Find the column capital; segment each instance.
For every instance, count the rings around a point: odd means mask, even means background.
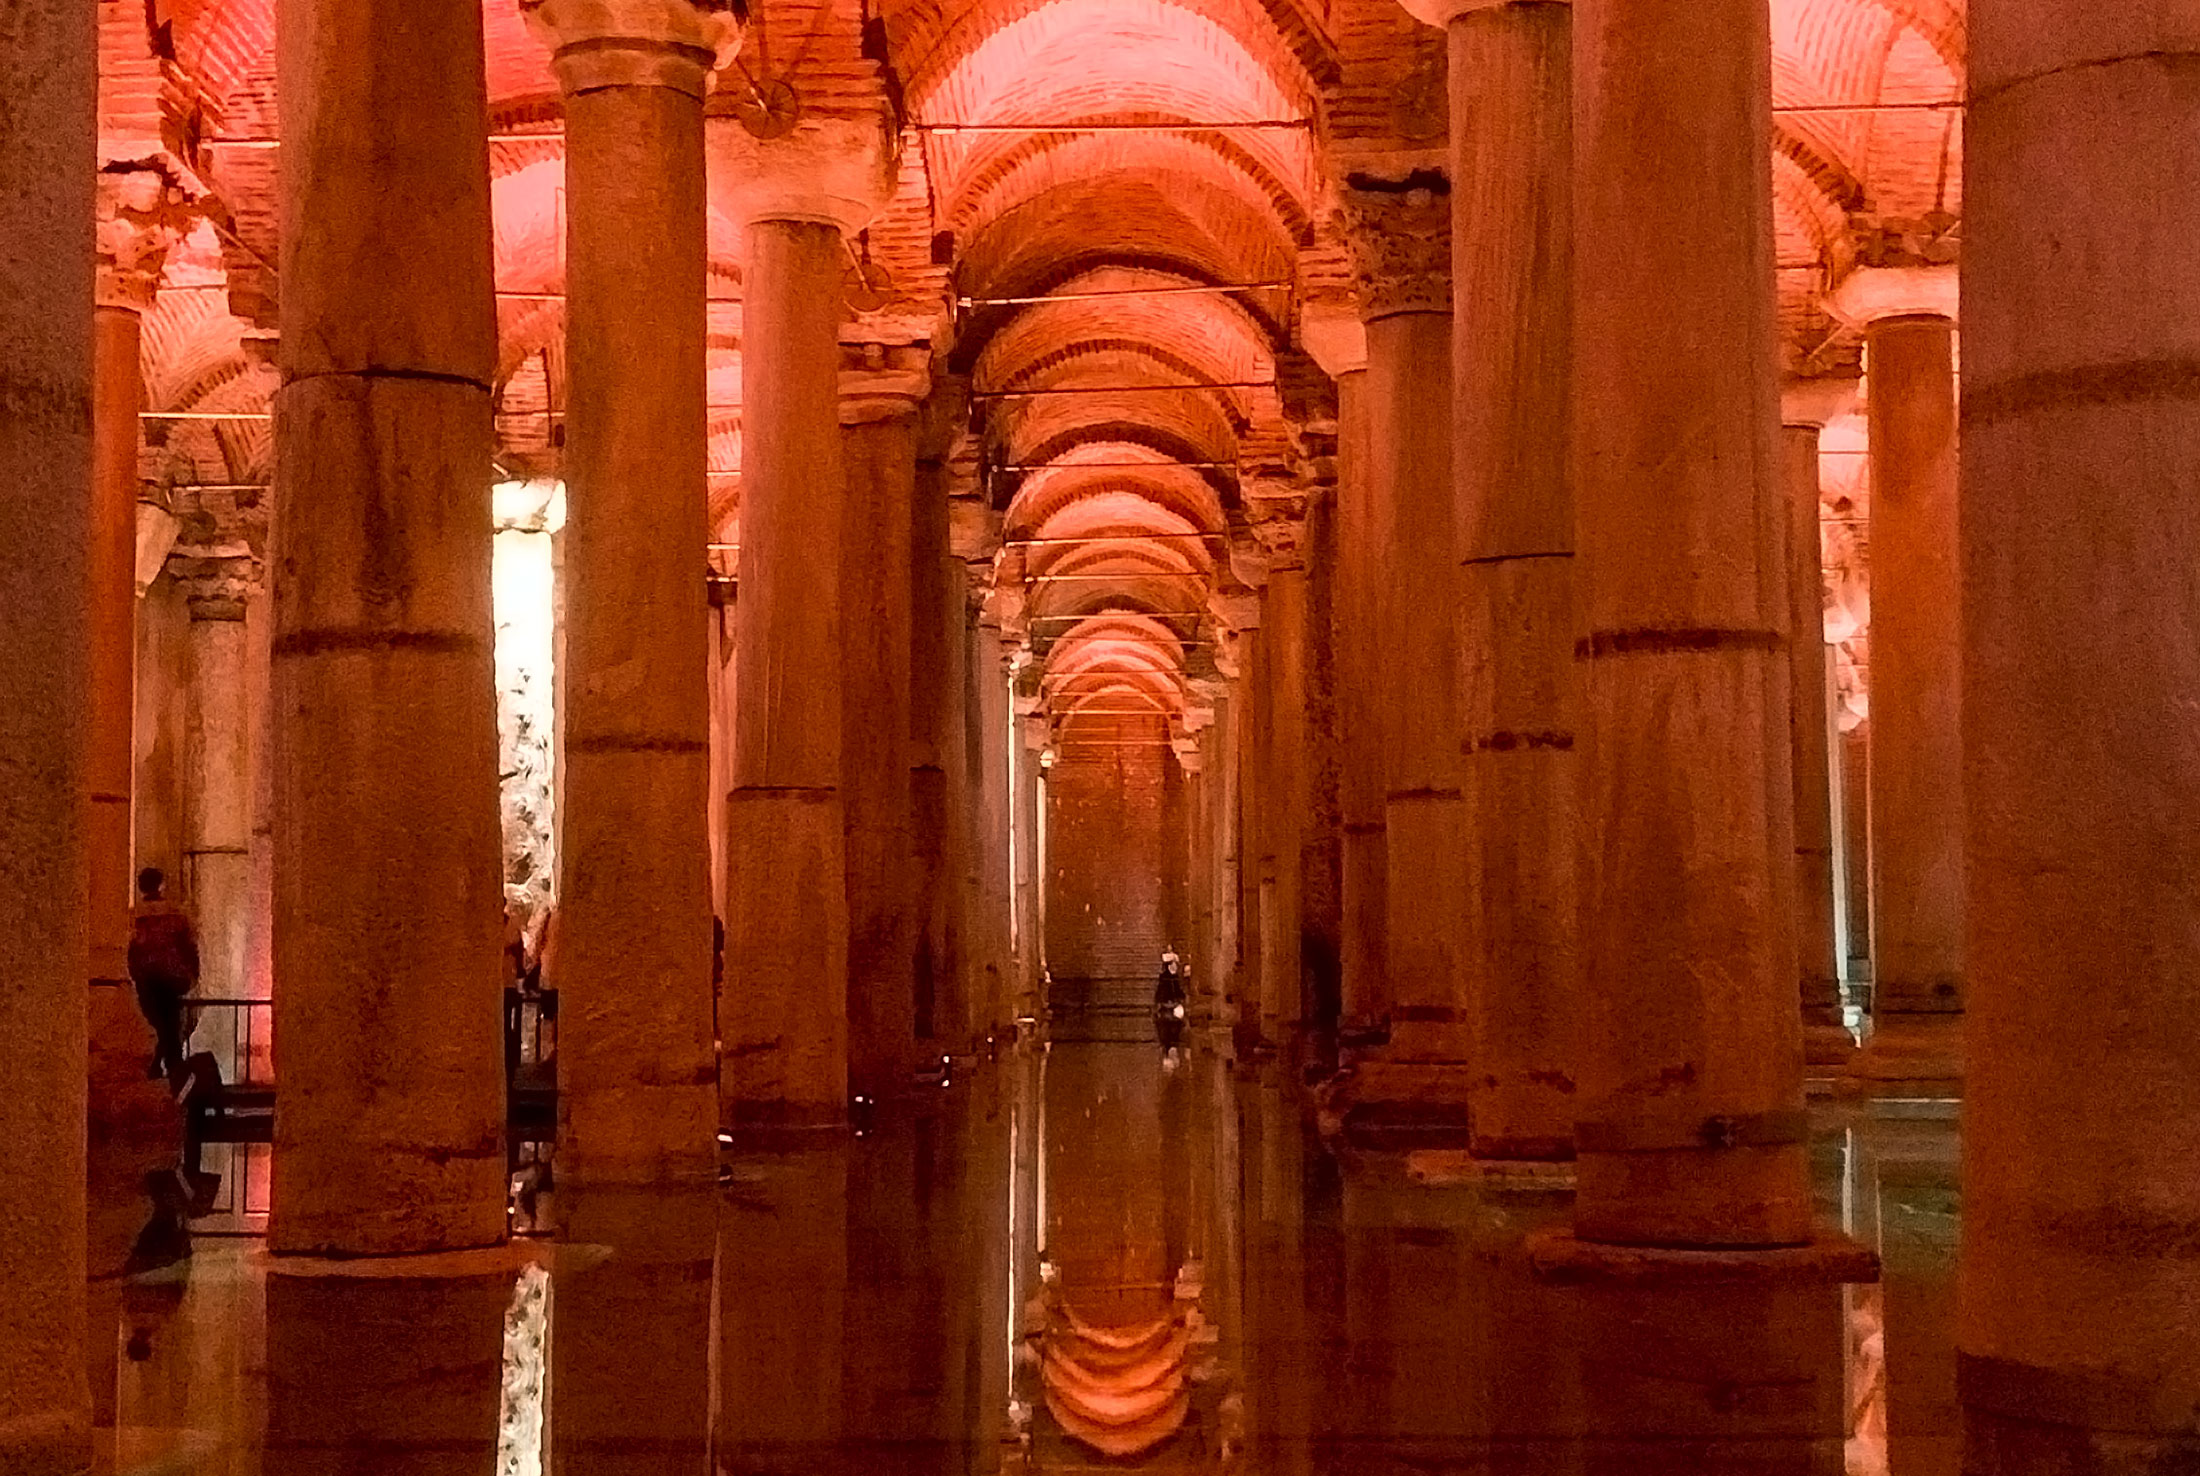
[[[867,226],[893,197],[899,178],[899,132],[882,111],[855,118],[803,116],[789,134],[760,140],[736,122],[717,123],[710,152],[714,199],[725,200],[729,217],[747,225],[768,221],[830,224],[851,236]]]
[[[1435,27],[1444,28],[1461,17],[1481,11],[1501,9],[1512,5],[1529,2],[1529,0],[1399,0],[1401,7],[1418,20]],[[1532,0],[1532,3],[1570,4],[1572,0]]]
[[[561,89],[568,95],[612,87],[662,87],[700,99],[707,93],[710,74],[730,61],[738,48],[740,33],[731,13],[709,0],[521,0],[528,26],[550,51]]]
[[[1859,382],[1852,378],[1790,378],[1782,384],[1782,423],[1784,427],[1821,429],[1831,421],[1856,410],[1859,399]]]
[[[839,420],[844,427],[916,415],[932,391],[932,353],[929,344],[891,345],[875,342],[841,345]]]
[[[1400,168],[1403,158],[1383,167],[1350,170],[1337,194],[1339,231],[1351,249],[1362,318],[1367,321],[1408,313],[1448,314],[1452,308],[1452,261],[1450,181],[1439,164]]]
[[[1359,315],[1334,302],[1308,303],[1300,317],[1300,343],[1307,354],[1333,379],[1367,368],[1367,349],[1365,325]]]
[[[1828,311],[1837,321],[1853,329],[1892,318],[1917,317],[1943,318],[1952,323],[1958,320],[1959,280],[1956,266],[1952,265],[1865,267],[1853,271],[1824,299]]]
[[[95,226],[97,254],[96,305],[142,312],[151,308],[168,253],[183,241],[197,216],[197,205],[180,172],[156,155],[143,159],[114,161],[103,166],[98,176]]]

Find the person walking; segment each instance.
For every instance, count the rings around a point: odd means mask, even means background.
[[[158,1078],[182,1069],[187,1035],[183,1022],[184,999],[198,986],[200,964],[195,930],[182,908],[164,897],[165,875],[158,867],[147,867],[138,874],[140,900],[133,912],[132,938],[127,951],[127,965],[141,1011],[155,1034],[156,1048],[147,1077]]]

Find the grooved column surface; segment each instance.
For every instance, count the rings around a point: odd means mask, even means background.
[[[1882,1030],[1909,1030],[1920,1016],[1949,1016],[1961,1011],[1963,967],[1963,783],[1961,751],[1961,593],[1957,551],[1958,512],[1954,328],[1945,318],[1897,318],[1874,323],[1866,333],[1871,465],[1871,784],[1875,1025]]]
[[[727,969],[721,1016],[723,1093],[735,1122],[814,1124],[846,1120],[848,927],[842,805],[842,528],[846,495],[837,407],[842,245],[836,226],[766,218],[749,226],[744,311],[744,477],[734,785],[728,805]]]
[[[283,1101],[275,1124],[270,1245],[278,1253],[391,1254],[490,1244],[505,1236],[505,1138],[499,1019],[501,890],[490,582],[490,380],[495,358],[481,10],[469,0],[416,0],[402,9],[343,0],[297,0],[284,9],[279,72],[287,134],[282,157],[282,386],[276,398],[276,506],[273,520],[274,1026]]]
[[[710,611],[701,572],[706,540],[706,238],[702,102],[673,86],[616,85],[566,95],[567,357],[565,585],[560,909],[554,985],[560,990],[560,1175],[627,1182],[708,1178],[715,1172],[716,1074],[712,1045],[710,856],[708,832]]]
[[[845,807],[851,1089],[875,1098],[905,1082],[915,1062],[914,940],[910,749],[912,593],[911,550],[915,481],[913,416],[906,412],[846,427],[842,433],[847,501],[841,548],[841,586],[847,614],[842,651],[843,800]]]
[[[1972,8],[1973,99],[1966,149],[1961,540],[1970,1062],[1964,1118],[1963,1265],[1958,1316],[1969,1469],[2005,1473],[2200,1469],[2200,1398],[2200,1133],[2200,930],[2193,922],[2200,853],[2200,743],[2191,717],[2200,668],[2200,283],[2190,259],[2200,222],[2200,13],[2189,6],[2099,8],[2044,0],[1979,0]]]
[[[1770,150],[1770,19],[1760,0],[1584,0],[1576,6],[1577,542],[1585,746],[1582,764],[1583,1009],[1579,1068],[1577,1233],[1589,1240],[1686,1246],[1799,1244],[1810,1235],[1793,928],[1783,511],[1776,439]]]
[[[1508,1158],[1563,1158],[1572,1153],[1574,1013],[1578,988],[1575,785],[1577,700],[1573,651],[1573,497],[1568,463],[1570,407],[1571,6],[1516,2],[1457,16],[1449,31],[1454,162],[1454,282],[1463,310],[1454,319],[1456,517],[1462,588],[1463,758],[1474,813],[1468,848],[1469,890],[1480,906],[1465,957],[1464,992],[1475,1045],[1472,1140],[1477,1154]]]
[[[0,34],[0,214],[9,224],[0,234],[0,453],[10,470],[0,506],[0,710],[0,1027],[0,1181],[11,1187],[0,1199],[0,1468],[24,1476],[61,1476],[88,1468],[90,1407],[84,1373],[86,1232],[86,911],[84,805],[87,669],[86,556],[90,523],[96,15],[76,0],[13,0]]]

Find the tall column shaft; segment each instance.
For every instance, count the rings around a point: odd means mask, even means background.
[[[183,893],[197,926],[201,964],[200,994],[235,999],[246,995],[252,915],[251,834],[250,664],[244,602],[216,596],[191,601],[188,638],[191,694],[187,724]],[[223,1071],[233,1078],[240,1063],[223,1060]]]
[[[1344,1023],[1364,1029],[1386,1017],[1390,1000],[1384,984],[1388,867],[1384,824],[1383,727],[1387,712],[1382,693],[1377,612],[1385,544],[1385,512],[1369,476],[1372,453],[1365,367],[1348,368],[1337,376],[1339,407],[1339,459],[1336,626],[1342,875],[1341,967]]]
[[[976,790],[969,805],[969,820],[974,829],[970,861],[973,871],[967,889],[965,962],[971,989],[995,998],[994,1025],[1030,1013],[1011,946],[1011,830],[1014,801],[1011,793],[1013,754],[1009,689],[998,626],[980,622],[971,627],[969,667],[975,700],[972,709],[976,756],[972,769]]]
[[[1575,1103],[1574,1040],[1578,988],[1575,791],[1578,702],[1573,656],[1574,511],[1569,457],[1571,412],[1572,8],[1530,0],[1458,13],[1448,26],[1453,138],[1453,265],[1457,294],[1473,308],[1453,316],[1455,504],[1462,598],[1463,752],[1475,814],[1468,849],[1469,891],[1479,905],[1464,965],[1474,1044],[1473,1147],[1481,1156],[1539,1159],[1570,1157]]]
[[[481,9],[470,0],[421,0],[398,11],[341,0],[297,0],[285,9],[279,72],[288,142],[282,153],[282,386],[276,400],[277,482],[272,542],[275,783],[273,955],[283,1109],[275,1127],[270,1244],[279,1253],[393,1254],[498,1242],[505,1233],[504,1093],[499,1026],[501,880],[490,582],[491,387],[496,365]]]
[[[910,506],[910,607],[908,671],[909,737],[907,748],[910,854],[909,889],[913,1010],[917,1037],[947,1050],[968,1049],[972,1023],[955,949],[956,878],[962,869],[962,799],[966,799],[964,640],[967,607],[961,563],[950,553],[945,467],[921,445]]]
[[[912,529],[915,486],[914,404],[903,402],[843,429],[843,463],[847,484],[840,564],[844,616],[842,659],[843,793],[849,930],[849,1012],[851,1089],[874,1098],[904,1085],[915,1062],[914,942],[916,938],[911,838]]]
[[[1262,1031],[1266,1038],[1282,1046],[1305,1021],[1306,960],[1304,954],[1304,844],[1309,828],[1310,768],[1308,707],[1310,596],[1308,572],[1303,562],[1282,564],[1271,572],[1262,637],[1270,686],[1268,779],[1265,844],[1274,864],[1272,915],[1264,916],[1265,952],[1262,981]]]
[[[1872,490],[1871,783],[1875,1027],[1884,1038],[1871,1050],[1867,1070],[1923,1077],[1960,1076],[1960,1050],[1952,1035],[1962,1008],[1964,896],[1961,658],[1961,578],[1957,560],[1958,486],[1953,324],[1943,318],[1900,317],[1873,322],[1866,337]]]
[[[87,944],[85,810],[88,668],[87,556],[92,531],[93,213],[97,16],[75,0],[26,0],[10,8],[0,48],[0,215],[11,223],[0,235],[0,455],[12,470],[0,507],[0,680],[8,695],[0,710],[0,926],[8,983],[0,992],[0,1071],[11,1085],[0,1097],[0,1180],[12,1186],[0,1236],[0,1469],[49,1476],[88,1469],[90,1406],[85,1378]]]
[[[838,417],[838,348],[843,250],[837,227],[813,221],[764,217],[749,227],[743,339],[744,447],[740,616],[737,646],[740,691],[729,820],[726,987],[721,1017],[723,1089],[735,1121],[838,1123],[846,1114],[849,952],[842,786],[843,616],[839,562],[847,490]]]
[[[1789,607],[1790,757],[1794,801],[1794,852],[1799,994],[1807,1061],[1837,1065],[1849,1057],[1851,1043],[1843,1021],[1835,917],[1834,838],[1831,773],[1831,741],[1827,705],[1828,676],[1820,522],[1820,426],[1790,422],[1782,430],[1782,468],[1786,491]]]
[[[127,982],[125,956],[131,933],[132,880],[131,811],[134,743],[135,547],[141,371],[142,314],[138,306],[101,304],[93,314],[92,519],[89,550],[90,679],[86,766],[88,800],[86,835],[93,979]]]
[[[1039,746],[1034,743],[1029,721],[1020,714],[1016,720],[1012,756],[1013,809],[1011,814],[1013,866],[1013,904],[1015,916],[1015,949],[1019,997],[1027,1008],[1037,1010],[1044,1002],[1044,941],[1042,935],[1040,825],[1044,802]]]
[[[2200,759],[2189,714],[2200,680],[2200,615],[2192,580],[2200,555],[2200,295],[2188,249],[2200,226],[2200,17],[2187,7],[2100,11],[2045,0],[1981,0],[1972,8],[1972,105],[1966,145],[1961,549],[1970,1065],[1964,1121],[1963,1270],[1958,1313],[1968,1468],[2004,1474],[2200,1466],[2200,1341],[2193,1328],[2200,1297],[2200,1078],[2192,1069],[2200,1028],[2200,930],[2195,930],[2193,877],[2200,872]]]
[[[1794,953],[1783,540],[1775,403],[1768,12],[1757,0],[1581,0],[1576,6],[1576,434],[1579,642],[1587,736],[1581,785],[1583,1005],[1579,1053],[1577,1234],[1588,1240],[1635,1244],[1752,1246],[1801,1243],[1811,1236]],[[1721,249],[1705,249],[1705,222],[1719,222]]]
[[[1299,794],[1299,925],[1303,1023],[1320,1033],[1325,1061],[1334,1062],[1335,1032],[1341,1016],[1342,895],[1341,748],[1338,697],[1338,596],[1337,501],[1335,487],[1317,488],[1309,500],[1305,540],[1306,604],[1303,640],[1303,735]]]
[[[585,1181],[699,1180],[715,1174],[716,1072],[713,1056],[709,809],[711,612],[702,572],[707,539],[706,222],[702,95],[712,55],[702,16],[683,2],[629,8],[624,29],[594,24],[603,9],[553,0],[535,14],[554,42],[566,117],[567,317],[561,829],[558,933],[560,1173]]]

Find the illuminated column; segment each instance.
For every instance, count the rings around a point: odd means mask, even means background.
[[[998,625],[981,619],[971,627],[969,667],[975,699],[971,712],[975,725],[975,759],[971,766],[978,791],[968,813],[975,834],[970,861],[976,872],[967,881],[963,956],[971,991],[994,997],[994,1024],[1008,1023],[1032,1012],[1025,1000],[1011,942],[1011,889],[1010,830],[1015,806],[1011,792],[1013,766],[1020,761],[1013,755],[1009,678]]]
[[[188,599],[190,694],[186,732],[183,893],[197,927],[201,965],[200,994],[218,999],[246,996],[253,900],[250,851],[252,798],[250,649],[246,621],[248,589],[245,580],[232,576],[192,590]],[[235,1080],[245,1064],[229,1053],[236,1041],[225,1037],[236,1023],[231,1012],[216,1011],[204,1019],[193,1045],[215,1051],[224,1076]]]
[[[1854,1047],[1843,1020],[1835,920],[1834,823],[1831,775],[1832,737],[1827,708],[1828,673],[1821,538],[1820,431],[1835,409],[1853,395],[1852,381],[1794,383],[1783,396],[1782,473],[1786,492],[1789,617],[1790,726],[1799,992],[1806,1063],[1836,1067],[1849,1061]]]
[[[1017,695],[1013,824],[1014,876],[1019,992],[1027,1007],[1036,1011],[1044,1006],[1045,969],[1043,928],[1041,831],[1045,801],[1042,761],[1046,746],[1046,720],[1042,714],[1023,711],[1027,698]]]
[[[875,1100],[905,1087],[916,1061],[914,978],[915,902],[911,824],[912,539],[916,496],[916,415],[927,385],[928,347],[886,349],[865,344],[866,368],[842,372],[839,399],[846,494],[840,548],[842,633],[842,779],[849,939],[848,943],[850,1090]]]
[[[91,929],[91,979],[127,983],[124,955],[130,938],[133,889],[131,808],[134,750],[133,724],[139,423],[143,399],[141,361],[142,318],[153,306],[167,252],[182,236],[189,210],[181,188],[159,161],[114,164],[100,171],[97,204],[98,263],[93,331],[92,476],[89,582],[90,682],[85,776],[88,794],[86,843]]]
[[[1958,495],[1954,268],[1864,268],[1847,279],[1829,306],[1842,320],[1864,325],[1871,478],[1871,731],[1869,761],[1873,927],[1873,1032],[1849,1073],[1864,1080],[1934,1082],[1944,1091],[1962,1077],[1961,1009],[1964,968],[1964,782],[1961,739],[1962,591],[1957,555]]]
[[[0,511],[0,686],[0,749],[10,764],[0,811],[0,936],[8,939],[9,977],[0,1002],[0,1179],[12,1187],[6,1234],[0,1236],[0,1469],[49,1476],[88,1470],[90,1405],[85,1381],[86,1159],[86,861],[84,797],[89,684],[86,553],[93,529],[91,423],[96,17],[74,0],[28,0],[11,6],[0,42],[0,215],[10,223],[0,234],[0,450],[12,472]]]
[[[909,741],[907,753],[910,841],[909,901],[912,931],[913,1009],[917,1036],[943,1052],[963,1052],[991,1021],[991,1013],[971,996],[958,954],[964,945],[958,879],[966,870],[969,800],[965,735],[967,598],[964,567],[950,548],[946,456],[959,429],[965,401],[934,391],[919,418],[910,516]]]
[[[1264,792],[1260,800],[1265,881],[1261,921],[1260,1024],[1263,1039],[1284,1048],[1305,1019],[1304,995],[1302,846],[1307,827],[1308,736],[1307,707],[1309,608],[1308,575],[1301,548],[1279,547],[1269,574],[1260,642],[1267,690],[1263,745]]]
[[[1777,443],[1769,146],[1770,53],[1768,12],[1758,0],[1581,0],[1576,6],[1577,149],[1575,334],[1579,641],[1586,739],[1581,779],[1583,1007],[1578,1061],[1576,1233],[1585,1240],[1640,1245],[1756,1247],[1805,1243],[1811,1234],[1792,907],[1784,544]],[[1704,250],[1705,222],[1719,222],[1732,249]]]
[[[285,11],[279,74],[288,141],[282,155],[282,384],[276,402],[277,478],[273,525],[274,975],[283,1105],[275,1130],[270,1247],[281,1254],[395,1254],[491,1243],[505,1236],[505,1110],[499,1027],[501,877],[491,607],[490,403],[496,363],[481,7],[468,0],[419,0],[399,12],[340,0],[298,0]]]
[[[1357,316],[1332,309],[1309,312],[1301,329],[1306,349],[1336,381],[1338,398],[1338,462],[1334,614],[1335,716],[1338,749],[1342,908],[1340,947],[1342,1024],[1347,1031],[1367,1029],[1387,1017],[1389,1002],[1384,990],[1387,872],[1384,818],[1383,745],[1384,707],[1377,619],[1387,509],[1378,503],[1371,480],[1365,330]]]
[[[1453,521],[1451,407],[1451,208],[1441,173],[1417,171],[1391,181],[1359,175],[1345,202],[1356,250],[1367,347],[1368,480],[1383,531],[1376,610],[1379,687],[1373,694],[1384,715],[1386,894],[1386,988],[1391,1036],[1379,1059],[1362,1065],[1357,1091],[1367,1097],[1410,1100],[1464,1116],[1471,1030],[1460,989],[1470,933],[1456,669],[1459,578]]]
[[[700,1180],[715,1175],[716,1080],[711,1048],[711,917],[708,815],[709,611],[703,571],[707,539],[705,338],[707,255],[702,100],[727,31],[726,19],[679,0],[544,0],[528,16],[553,53],[566,113],[567,376],[559,914],[555,985],[560,992],[560,1172],[598,1181]]]
[[[1461,311],[1453,317],[1455,523],[1462,590],[1462,751],[1475,808],[1467,859],[1469,896],[1479,899],[1463,975],[1475,1056],[1474,1152],[1498,1159],[1553,1159],[1573,1156],[1575,1016],[1579,986],[1576,867],[1577,682],[1573,657],[1574,522],[1571,447],[1572,6],[1543,0],[1407,0],[1419,19],[1448,28],[1452,143],[1452,255]]]
[[[2200,750],[2193,745],[2192,701],[2200,686],[2200,608],[2193,599],[2200,501],[2200,298],[2188,248],[2200,229],[2200,20],[2188,6],[2098,11],[2063,0],[1979,0],[1972,10],[1972,108],[1966,146],[1961,542],[1970,1052],[1964,1120],[1963,1271],[1958,1313],[1969,1471],[2005,1473],[2200,1469],[2200,1342],[2193,1319],[2200,1304],[2200,1076],[2192,1069],[2200,1028],[2200,930],[2195,930],[2193,879],[2200,870]]]

